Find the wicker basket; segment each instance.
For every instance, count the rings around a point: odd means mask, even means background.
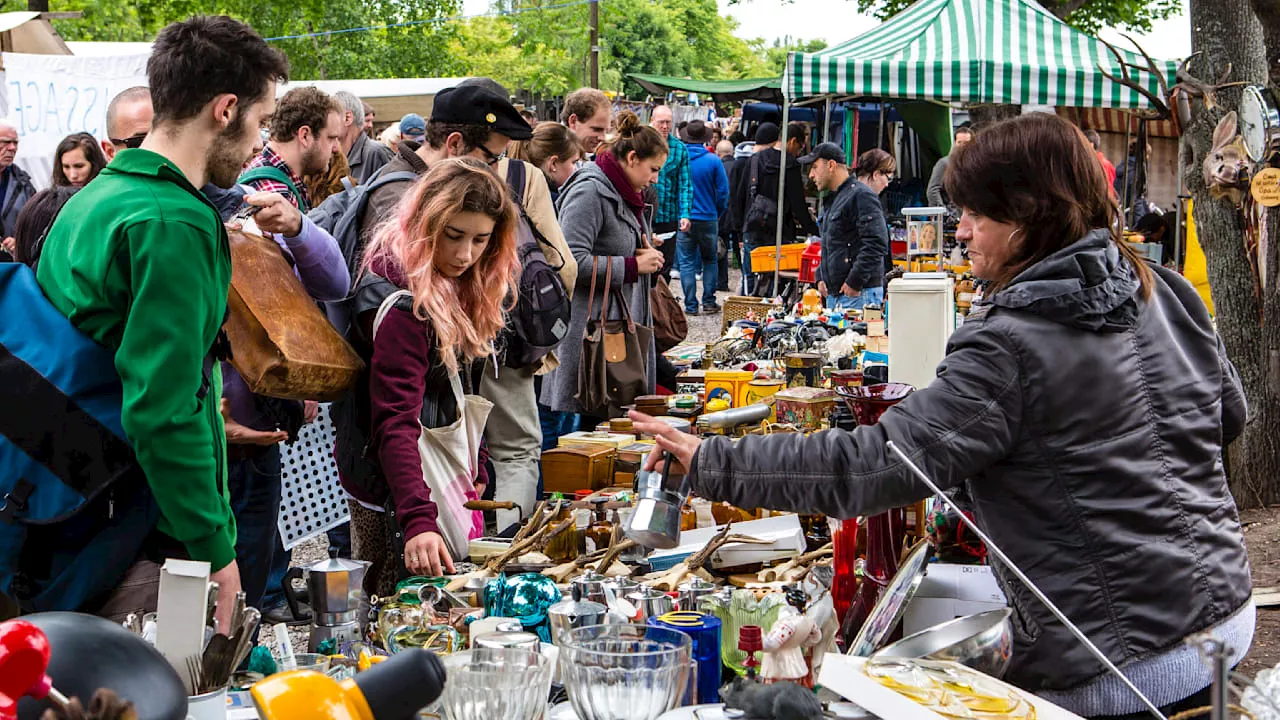
[[[757,318],[762,319],[773,306],[765,299],[747,296],[732,296],[723,301],[722,320],[722,333],[726,331],[734,321],[746,319],[749,311],[755,311]]]

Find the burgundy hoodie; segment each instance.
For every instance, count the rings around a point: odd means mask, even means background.
[[[428,392],[427,379],[433,358],[431,323],[418,320],[412,313],[393,307],[387,314],[380,327],[369,360],[369,392],[371,407],[370,448],[390,489],[398,519],[406,541],[423,532],[438,532],[437,509],[421,471],[418,443],[424,394]],[[384,266],[373,269],[399,287],[406,286],[399,268]],[[477,483],[487,483],[487,447],[482,443],[479,453]],[[366,338],[373,337],[372,330],[376,309],[360,314],[359,321]],[[372,501],[352,493],[365,502]],[[446,384],[442,392],[451,392]]]

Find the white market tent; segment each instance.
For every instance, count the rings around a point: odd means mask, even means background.
[[[783,79],[783,119],[790,105],[864,97],[927,100],[945,103],[1007,104],[1136,109],[1150,107],[1148,100],[1137,91],[1106,79],[1099,67],[1120,78],[1120,64],[1103,42],[1069,26],[1031,0],[920,0],[885,23],[846,42],[815,53],[790,53]],[[1176,61],[1156,61],[1169,86],[1176,82]],[[1146,68],[1146,60],[1136,52],[1119,51],[1125,62]],[[1160,96],[1160,79],[1146,72],[1143,87]],[[780,213],[776,234],[777,245],[781,245],[783,219]],[[785,173],[779,175],[779,197],[785,197]],[[786,146],[786,122],[781,124],[781,145]]]

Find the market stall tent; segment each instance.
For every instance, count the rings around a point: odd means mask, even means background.
[[[1106,79],[1097,66],[1119,77],[1120,67],[1103,42],[1067,25],[1031,0],[920,0],[882,25],[851,40],[815,53],[790,53],[783,82],[784,96],[791,100],[828,95],[937,100],[947,102],[1048,105],[1074,107],[1150,108],[1150,104],[1139,92]],[[1175,82],[1176,62],[1156,61],[1170,86]],[[1161,94],[1159,78],[1147,72],[1141,82],[1155,95]],[[1138,53],[1120,50],[1126,62],[1145,67],[1147,63]]]
[[[1107,79],[1099,67],[1119,78],[1121,64],[1102,41],[1072,28],[1031,0],[920,0],[881,25],[844,43],[813,53],[790,53],[782,80],[784,115],[792,104],[846,98],[871,98],[930,101],[949,113],[944,103],[1004,104],[1141,109],[1151,104],[1140,92]],[[1145,89],[1158,96],[1162,93],[1161,78],[1147,71],[1138,78]],[[1177,64],[1173,61],[1154,61],[1169,86],[1175,83]],[[1146,68],[1147,62],[1139,53],[1117,50],[1124,62]],[[775,237],[778,247],[782,242],[783,218],[779,216]],[[779,173],[779,198],[785,194],[785,173]],[[783,123],[781,143],[785,147],[787,124]]]

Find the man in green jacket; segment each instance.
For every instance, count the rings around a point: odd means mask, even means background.
[[[225,630],[240,581],[235,558],[235,527],[226,492],[226,440],[219,408],[221,377],[217,362],[208,362],[226,312],[231,266],[228,236],[216,210],[197,189],[209,182],[230,188],[253,151],[260,126],[273,112],[276,83],[287,79],[288,61],[246,25],[228,17],[198,17],[166,27],[156,39],[147,69],[154,114],[152,128],[141,148],[123,150],[97,178],[66,205],[49,232],[38,269],[38,280],[46,296],[81,331],[113,352],[123,391],[122,422],[160,515],[152,541],[101,607],[85,608],[109,617],[156,605],[160,561],[179,552],[209,563],[219,587],[219,625]]]

